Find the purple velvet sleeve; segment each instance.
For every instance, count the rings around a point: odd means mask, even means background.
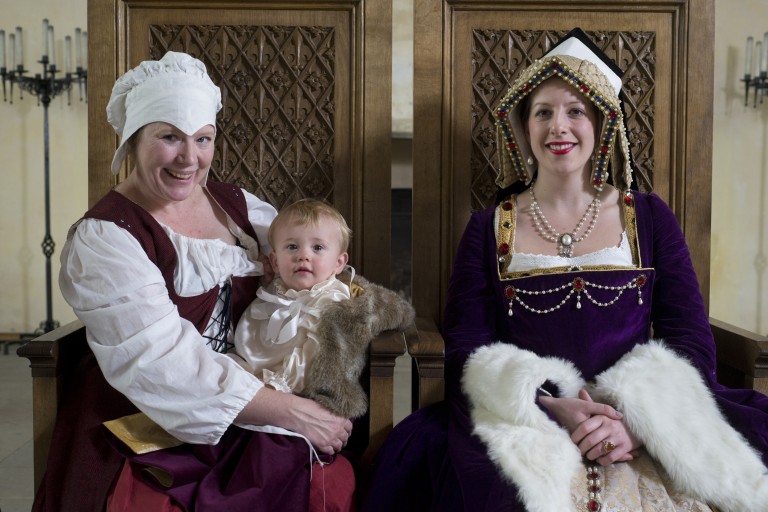
[[[496,324],[496,311],[497,307],[494,303],[494,285],[488,262],[493,262],[493,255],[488,254],[489,248],[494,246],[493,241],[488,238],[493,236],[492,225],[492,209],[472,214],[459,245],[454,262],[453,270],[449,283],[442,331],[446,342],[446,363],[460,371],[469,355],[476,349],[499,339]]]
[[[658,339],[663,339],[668,345],[693,363],[708,382],[715,381],[715,347],[698,281],[683,234],[671,209],[657,196],[653,194],[647,196],[649,220],[638,218],[639,228],[642,232],[646,226],[651,230],[652,242],[643,246],[653,248],[649,261],[643,261],[643,266],[653,267],[656,271],[651,315],[653,328],[653,336]]]
[[[689,251],[674,214],[657,195],[638,197],[647,201],[647,210],[638,204],[638,226],[642,234],[644,225],[650,227],[651,244],[645,238],[640,244],[653,250],[649,261],[643,261],[644,266],[654,266],[657,278],[655,285],[652,310],[653,332],[655,337],[664,340],[672,348],[683,355],[697,367],[711,390],[721,410],[732,425],[748,439],[752,446],[761,453],[764,464],[768,465],[768,397],[750,389],[730,389],[717,383],[715,371],[716,367],[715,347],[703,299],[700,292],[696,275],[691,262]]]

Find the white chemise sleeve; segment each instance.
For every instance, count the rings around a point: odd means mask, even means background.
[[[138,242],[131,234],[111,222],[87,219],[80,222],[62,249],[59,281],[61,292],[78,317],[87,327],[87,340],[108,382],[163,428],[182,441],[199,444],[215,444],[245,406],[264,384],[226,355],[213,351],[191,323],[181,317],[169,296],[160,270],[150,261]],[[274,214],[272,207],[250,196],[249,215],[261,241]],[[234,275],[260,274],[261,265],[253,265],[243,257],[244,264],[233,270]]]
[[[261,250],[265,255],[272,251],[268,241],[268,231],[272,221],[276,215],[276,210],[272,205],[261,200],[254,195],[243,190],[248,212],[248,218],[256,233]]]

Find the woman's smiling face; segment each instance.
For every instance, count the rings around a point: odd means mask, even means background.
[[[551,78],[543,83],[531,93],[528,119],[525,121],[526,135],[539,166],[539,172],[571,173],[585,171],[594,152],[597,122],[597,111],[593,104],[571,86],[558,78]]]
[[[209,170],[214,153],[214,145],[215,127],[206,125],[191,136],[186,134],[172,125],[161,122],[154,122],[143,127],[137,135],[135,150],[137,176],[145,193],[153,196],[162,202],[181,201],[187,198],[198,184],[204,180]]]

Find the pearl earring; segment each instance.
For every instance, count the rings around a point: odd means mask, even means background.
[[[533,157],[531,156],[529,156],[526,161],[529,166],[530,166],[534,165],[535,161]]]

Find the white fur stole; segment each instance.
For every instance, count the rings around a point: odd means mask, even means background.
[[[697,371],[689,362],[657,340],[633,348],[612,367],[596,377],[596,384],[588,389],[595,400],[611,404],[623,413],[626,425],[667,472],[676,487],[691,496],[729,512],[768,511],[768,472],[757,453],[720,413],[713,397]],[[561,397],[575,397],[585,384],[579,373],[571,363],[562,359],[543,357],[508,344],[496,343],[476,350],[466,363],[462,383],[470,401],[474,432],[486,446],[490,457],[506,477],[517,486],[521,498],[530,512],[561,512],[573,509],[570,494],[570,484],[582,461],[581,454],[566,430],[549,419],[535,403],[536,389],[547,380],[559,386]]]

